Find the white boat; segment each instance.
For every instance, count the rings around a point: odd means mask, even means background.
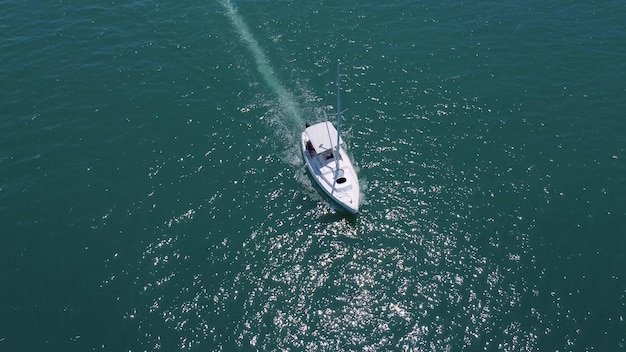
[[[302,133],[301,143],[305,162],[314,180],[326,194],[345,209],[354,214],[358,212],[360,199],[360,191],[358,178],[352,162],[342,147],[343,142],[340,137],[340,133],[327,118],[324,111],[324,121],[311,125],[307,124],[306,128]],[[337,107],[337,126],[339,129],[341,120],[340,99],[340,70],[338,66],[337,89],[338,100]]]

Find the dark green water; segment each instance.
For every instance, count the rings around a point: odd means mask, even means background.
[[[626,119],[626,11],[621,1],[536,1],[463,3],[454,1],[324,2],[218,0],[203,2],[58,2],[0,1],[0,222],[0,351],[410,350],[415,351],[614,351],[626,349]],[[313,185],[302,166],[298,142],[305,121],[313,121],[322,106],[335,106],[334,71],[337,58],[343,62],[344,136],[359,170],[364,201],[356,217],[337,211]]]

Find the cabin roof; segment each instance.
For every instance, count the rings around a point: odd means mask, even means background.
[[[334,126],[330,122],[326,121],[325,122],[321,122],[306,128],[305,132],[306,132],[316,152],[316,153],[320,154],[332,149],[336,148],[337,139],[338,133]],[[340,138],[340,143],[344,143],[343,142]]]

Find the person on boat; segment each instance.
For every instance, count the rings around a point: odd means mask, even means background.
[[[311,142],[309,140],[306,145],[307,150],[311,156],[311,157],[315,157],[316,156],[316,152]]]

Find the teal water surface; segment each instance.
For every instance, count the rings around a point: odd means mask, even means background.
[[[614,351],[626,349],[626,136],[626,45],[625,9],[618,1],[537,1],[461,3],[456,1],[328,2],[266,1],[90,2],[1,1],[0,28],[0,219],[3,225],[0,240],[0,350],[5,351],[275,351],[401,350],[420,351]],[[343,62],[344,139],[358,168],[363,201],[356,217],[340,211],[319,193],[303,168],[298,139],[306,121],[314,121],[322,108],[334,109],[336,60]]]

